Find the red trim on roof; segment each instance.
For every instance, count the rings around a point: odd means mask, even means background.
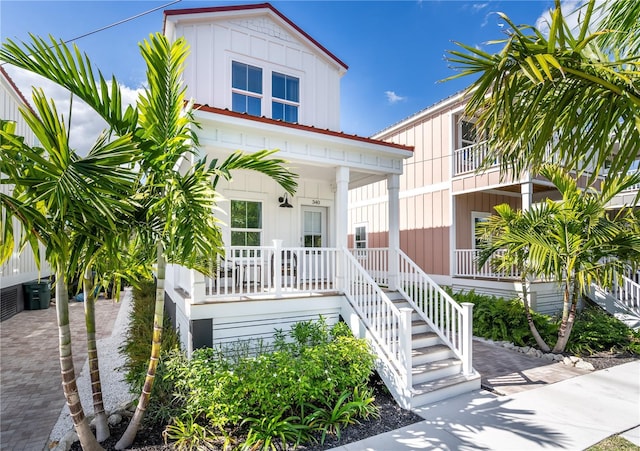
[[[331,58],[334,60],[346,70],[348,69],[348,66],[342,61],[294,23],[269,3],[258,3],[260,4],[237,5],[214,7],[191,8],[181,9],[165,10],[163,15],[167,16],[205,13],[212,13],[232,11],[239,11],[259,9],[269,9],[315,45]]]
[[[20,98],[28,109],[35,115],[36,113],[28,101],[14,82],[13,80],[2,66],[1,64],[0,67],[0,71]]]
[[[356,141],[385,146],[412,152],[414,151],[414,146],[410,146],[354,135],[347,134],[342,132],[334,131],[327,129],[320,129],[316,127],[286,122],[265,117],[261,117],[250,115],[246,113],[241,113],[235,112],[225,109],[214,107],[208,105],[194,104],[194,109],[211,113],[221,114],[227,116],[249,120],[283,127],[323,134]]]

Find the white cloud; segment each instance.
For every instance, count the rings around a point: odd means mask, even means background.
[[[385,91],[385,94],[387,98],[387,100],[390,104],[394,104],[399,102],[404,101],[408,98],[407,97],[398,95],[393,91]]]
[[[490,4],[488,3],[475,3],[472,5],[472,9],[477,12],[485,8]]]
[[[84,102],[74,95],[72,105],[70,135],[70,145],[81,155],[86,155],[95,142],[97,138],[107,126],[106,122]],[[64,116],[64,121],[68,124],[69,116],[70,94],[66,89],[40,76],[9,65],[3,66],[33,108],[32,91],[33,87],[42,88],[46,97],[54,100],[58,114]],[[123,108],[136,103],[138,94],[143,90],[121,86]]]
[[[583,19],[585,12],[583,7],[586,3],[586,0],[562,0],[561,5],[562,13],[574,35],[577,35],[579,31],[579,24]],[[536,28],[542,32],[546,36],[548,35],[551,20],[549,9],[541,14],[535,24]],[[597,27],[598,23],[603,19],[604,9],[602,8],[603,0],[598,0],[590,22],[591,24],[590,31],[593,32]]]

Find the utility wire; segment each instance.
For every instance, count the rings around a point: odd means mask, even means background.
[[[73,38],[69,39],[63,42],[66,44],[72,41],[75,41],[108,29],[122,24],[138,18],[148,14],[172,5],[181,1],[182,0],[175,0],[171,2],[149,10],[130,17],[98,29]]]
[[[86,33],[76,37],[62,41],[66,44],[73,41],[76,41],[83,38],[117,26],[133,20],[148,14],[167,7],[180,2],[182,0],[174,0],[174,1],[143,12],[125,19]],[[0,66],[4,66],[8,62],[1,62]],[[53,46],[50,46],[51,49]]]

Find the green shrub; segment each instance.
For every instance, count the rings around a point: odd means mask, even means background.
[[[337,406],[349,405],[354,411],[350,418],[363,417],[373,413],[372,398],[367,387],[376,360],[365,340],[355,338],[343,322],[330,328],[322,318],[318,321],[303,322],[294,325],[288,334],[278,332],[271,352],[253,356],[232,350],[208,349],[195,350],[190,361],[182,355],[174,355],[167,363],[167,378],[175,387],[175,396],[181,406],[180,415],[199,419],[213,428],[247,428],[247,443],[268,448],[277,440],[292,441],[307,440],[311,422],[310,415],[320,418],[319,410],[333,411]],[[336,428],[327,423],[328,434]]]
[[[124,363],[125,379],[130,386],[133,393],[139,393],[142,389],[147,372],[152,340],[155,303],[155,283],[151,281],[146,281],[133,288],[131,309],[128,328],[122,345],[119,350],[124,356]],[[167,355],[172,351],[179,348],[179,339],[169,320],[165,313],[162,336],[161,355],[157,368],[149,406],[145,418],[152,422],[158,419],[168,419],[173,411],[171,410],[173,386],[165,380]]]
[[[567,346],[567,351],[573,353],[580,355],[587,355],[603,351],[626,351],[638,354],[639,347],[638,334],[634,332],[623,323],[600,308],[592,306],[585,309],[578,314]]]
[[[518,298],[507,300],[495,296],[483,295],[471,291],[463,293],[453,293],[452,295],[457,302],[470,302],[474,304],[473,315],[473,335],[497,341],[509,341],[519,346],[535,346],[536,342],[531,334],[525,313],[523,302]],[[555,341],[557,333],[557,326],[548,315],[542,315],[532,311],[533,321],[540,334],[546,342]]]
[[[507,300],[498,297],[478,294],[473,291],[462,293],[453,293],[449,292],[457,302],[470,302],[474,304],[473,315],[473,335],[500,341],[510,341],[520,346],[536,346],[527,323],[523,304],[519,299]],[[581,355],[612,350],[640,354],[640,332],[635,332],[614,317],[596,306],[592,306],[577,315],[565,352]],[[556,341],[560,319],[532,311],[532,316],[537,329],[547,344],[552,347]]]

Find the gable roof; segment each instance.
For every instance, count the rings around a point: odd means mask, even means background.
[[[346,71],[349,67],[336,56],[279,11],[269,3],[256,3],[258,4],[236,5],[212,7],[177,9],[164,10],[165,22],[168,16],[174,16],[213,13],[238,12],[257,10],[263,9],[269,11],[278,17],[297,32],[305,39],[339,65]]]
[[[17,86],[13,80],[1,64],[0,67],[0,74],[5,78],[12,89],[19,98],[24,104],[30,110],[35,114],[36,114],[33,108],[29,102]]]

